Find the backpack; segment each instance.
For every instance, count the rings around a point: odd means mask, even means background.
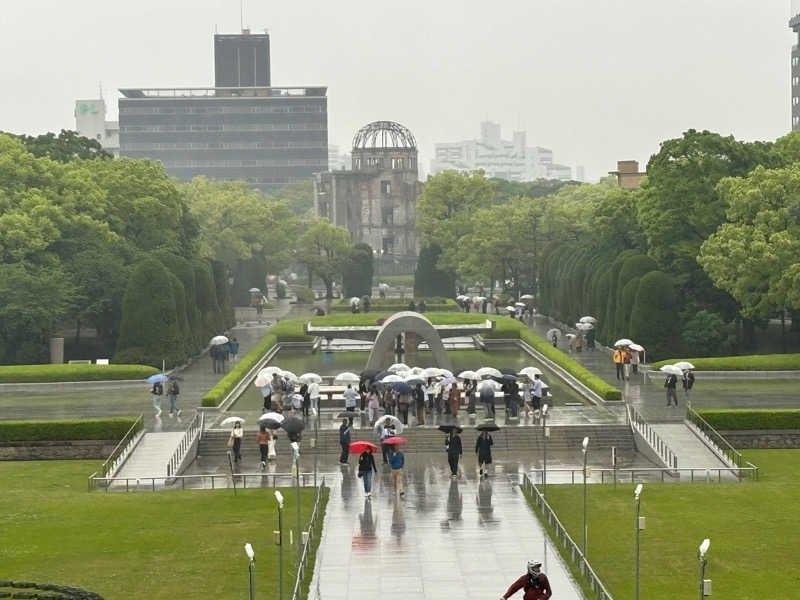
[[[172,382],[171,380],[168,390],[169,394],[174,395],[179,395],[180,392],[178,382],[173,380]]]

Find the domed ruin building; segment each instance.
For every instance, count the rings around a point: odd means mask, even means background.
[[[413,273],[416,265],[418,253],[416,233],[416,201],[423,185],[418,181],[417,148],[413,134],[405,127],[393,121],[376,121],[361,128],[353,138],[351,170],[332,171],[316,174],[314,210],[318,216],[327,217],[330,221],[347,229],[351,234],[353,243],[368,243],[372,248],[376,258],[376,273],[381,275]]]

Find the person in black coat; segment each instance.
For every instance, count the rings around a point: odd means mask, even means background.
[[[491,447],[493,444],[493,440],[488,431],[483,431],[476,440],[475,453],[476,451],[479,468],[479,475],[481,478],[489,475],[485,466],[492,463]]]
[[[339,429],[339,442],[342,449],[339,462],[342,464],[347,464],[349,453],[349,446],[351,438],[351,433],[348,419],[344,418]]]
[[[458,472],[458,463],[463,451],[461,439],[458,433],[458,429],[455,429],[450,432],[446,442],[446,447],[451,474],[451,478],[457,478]]]

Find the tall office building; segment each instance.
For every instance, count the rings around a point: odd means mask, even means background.
[[[119,125],[117,121],[106,121],[106,105],[102,98],[83,100],[76,100],[74,113],[76,125],[75,129],[80,135],[97,141],[108,152],[118,157],[120,152],[119,131]]]
[[[215,87],[269,87],[271,83],[270,60],[270,39],[268,34],[252,34],[246,29],[240,34],[214,34],[215,73]]]
[[[124,88],[119,103],[120,155],[161,161],[169,174],[185,182],[201,175],[216,179],[244,181],[263,191],[278,188],[297,181],[309,179],[328,168],[327,88],[322,86],[306,87],[270,87],[269,36],[244,33],[237,35],[215,35],[215,87],[181,88]]]
[[[791,55],[791,125],[793,131],[800,130],[800,13],[794,15],[789,22],[789,26],[795,33],[797,37],[796,43],[792,46]]]

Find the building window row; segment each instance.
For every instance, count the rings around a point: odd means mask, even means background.
[[[323,159],[290,159],[286,160],[166,160],[162,161],[165,167],[172,168],[239,167],[293,167],[302,166],[323,167],[327,167],[327,160]]]
[[[289,123],[273,124],[260,123],[256,124],[234,124],[212,125],[179,125],[145,126],[126,125],[120,128],[121,133],[164,132],[237,132],[260,131],[326,131],[326,127],[319,123]]]
[[[361,157],[356,157],[353,162],[355,170],[359,170],[364,166],[367,168],[374,168],[383,169],[386,164],[391,164],[391,169],[400,170],[407,168],[412,169],[416,168],[416,159],[412,157],[406,158],[393,158],[389,161],[384,161],[383,157],[368,157],[362,161]]]
[[[247,150],[274,149],[316,149],[324,152],[327,148],[324,141],[320,140],[315,142],[268,142],[246,143],[132,143],[126,143],[123,147],[127,150],[145,151],[152,150]]]
[[[233,106],[175,106],[165,107],[143,106],[121,106],[118,114],[135,115],[168,114],[241,114],[264,113],[322,113],[324,107],[320,104],[298,104],[290,106],[286,105]]]

